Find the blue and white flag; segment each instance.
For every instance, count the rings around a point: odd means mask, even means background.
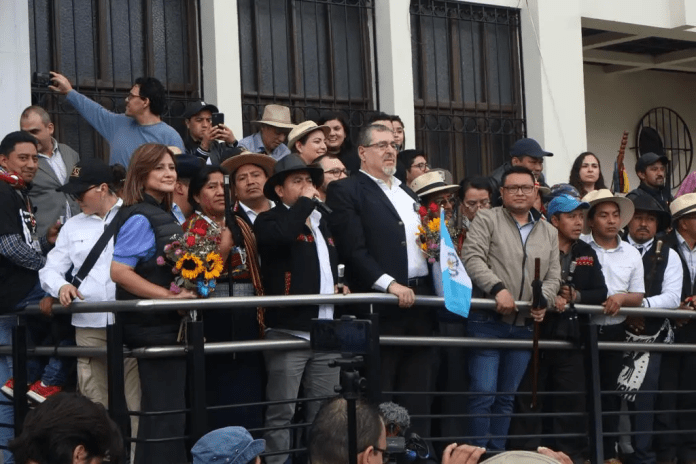
[[[472,283],[457,253],[445,223],[445,212],[442,208],[440,222],[440,264],[442,276],[445,307],[451,312],[459,315],[463,317],[468,317],[471,304],[472,290]]]

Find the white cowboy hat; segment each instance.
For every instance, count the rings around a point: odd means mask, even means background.
[[[633,202],[626,198],[613,195],[609,189],[599,189],[589,193],[582,198],[582,201],[590,204],[590,210],[598,204],[608,202],[614,202],[619,206],[620,214],[620,225],[619,229],[623,229],[628,224],[632,218],[634,213],[634,206]],[[587,215],[586,215],[582,233],[585,234],[589,234],[591,230],[588,223]]]

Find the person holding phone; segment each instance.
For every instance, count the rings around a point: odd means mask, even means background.
[[[196,101],[189,105],[184,116],[185,122],[188,132],[185,142],[185,147],[188,154],[194,155],[205,160],[206,164],[220,164],[222,160],[222,154],[226,147],[237,147],[237,141],[231,129],[224,125],[224,114],[219,112],[217,106],[201,101]]]

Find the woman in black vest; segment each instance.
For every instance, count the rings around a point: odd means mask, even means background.
[[[172,235],[183,232],[171,212],[171,199],[177,177],[173,154],[166,146],[157,144],[143,144],[132,155],[123,191],[125,213],[122,217],[124,221],[116,237],[111,276],[117,287],[116,300],[176,298],[195,298],[196,294],[184,288],[179,294],[170,290],[173,275],[169,265],[157,265],[157,258],[162,255],[164,246],[171,242]],[[141,408],[142,412],[182,410],[186,407],[184,392],[186,376],[185,357],[169,358],[141,358],[138,363],[142,391]],[[119,316],[123,324],[124,342],[131,348],[176,344],[181,318],[176,311],[151,313],[123,313]],[[159,443],[138,443],[136,447],[135,464],[187,462],[184,439]],[[139,439],[184,437],[185,417],[184,413],[155,416],[141,416],[138,434]]]

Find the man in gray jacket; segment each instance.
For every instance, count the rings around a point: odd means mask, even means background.
[[[37,139],[39,156],[38,161],[38,169],[33,181],[29,196],[36,209],[37,235],[44,236],[48,230],[62,216],[64,221],[70,217],[79,213],[80,209],[76,202],[67,194],[56,192],[68,179],[74,166],[80,159],[78,153],[67,145],[57,142],[53,136],[54,132],[54,125],[51,121],[49,114],[41,106],[30,106],[23,111],[20,118],[20,126],[22,130],[31,134]]]
[[[486,295],[495,299],[495,310],[474,309],[470,311],[467,331],[470,337],[525,340],[532,339],[533,321],[543,320],[548,300],[553,302],[560,286],[561,275],[557,231],[541,218],[540,213],[532,208],[538,190],[533,173],[525,167],[515,166],[503,174],[500,192],[504,206],[479,211],[471,224],[462,252],[465,267],[476,288]],[[470,434],[479,438],[473,439],[471,444],[493,450],[504,450],[515,395],[493,395],[497,392],[516,392],[531,356],[531,350],[473,349],[469,355],[470,391],[492,395],[472,395],[469,401],[469,411],[471,415]],[[539,307],[530,312],[517,308],[515,301],[530,301],[532,297],[532,285],[536,257],[540,259],[540,275],[543,297]],[[498,436],[490,439],[486,436]]]

